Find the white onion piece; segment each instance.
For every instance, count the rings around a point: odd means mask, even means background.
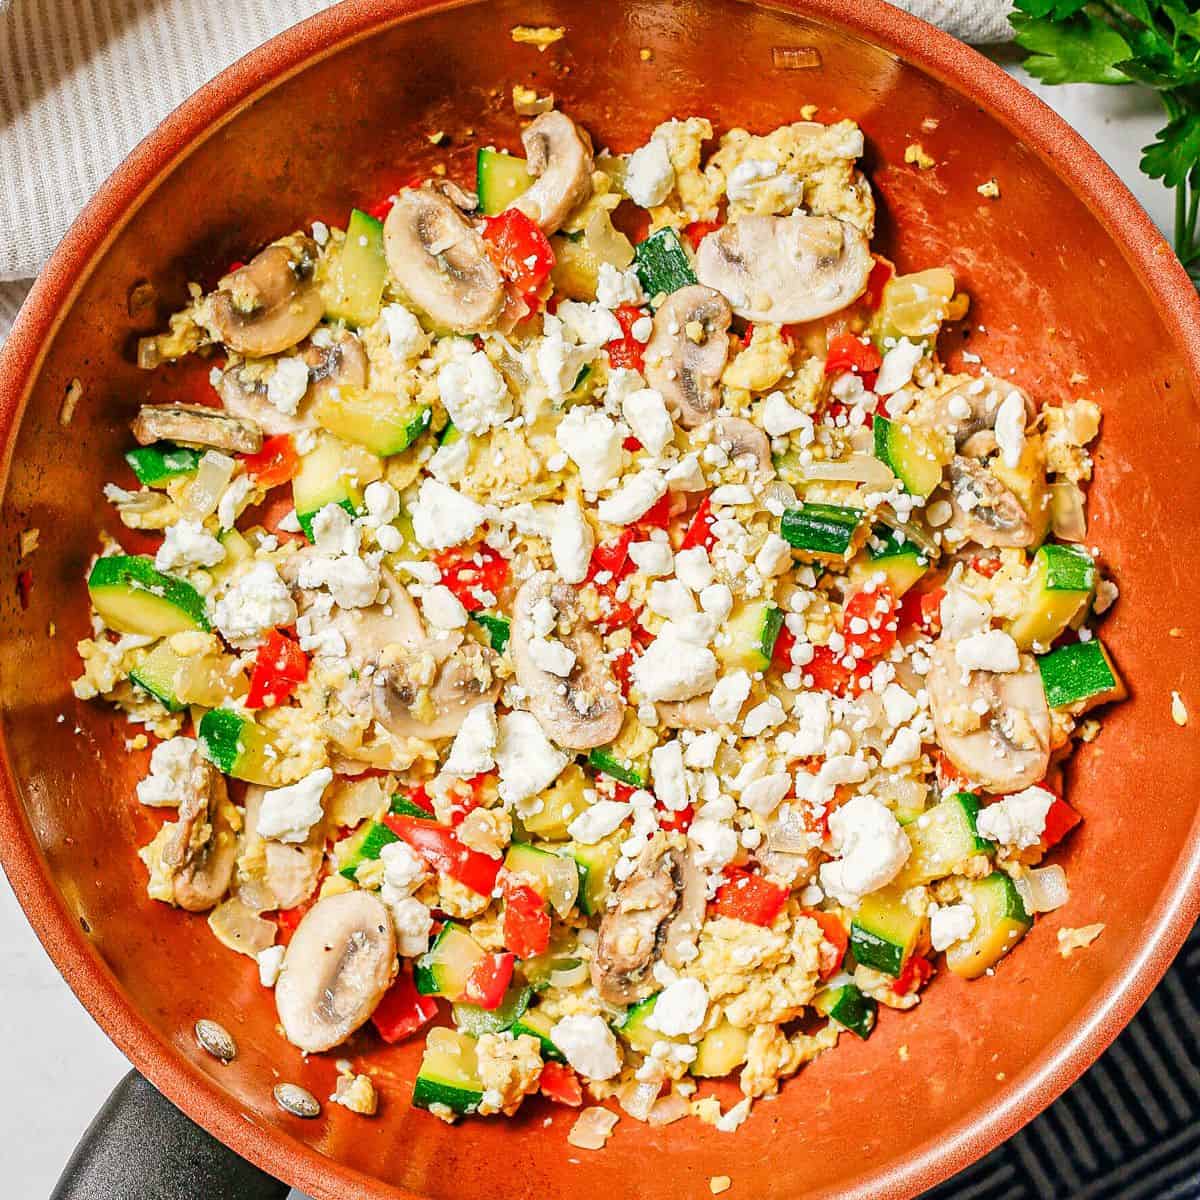
[[[1066,873],[1061,866],[1055,864],[1042,868],[1033,869],[1028,872],[1028,881],[1032,904],[1030,911],[1034,913],[1050,912],[1062,907],[1068,902],[1070,895]]]
[[[576,960],[570,967],[563,967],[550,971],[549,982],[552,987],[565,989],[573,987],[587,979],[589,972],[587,964],[580,960]]]
[[[927,531],[917,523],[908,523],[900,520],[885,505],[875,515],[880,522],[901,533],[924,553],[936,559],[940,556],[940,548]]]
[[[546,896],[554,910],[561,916],[569,914],[578,896],[579,880],[579,872],[574,860],[569,858],[554,856],[552,861],[547,861],[543,864],[544,878],[541,882],[546,884]]]
[[[210,449],[200,460],[195,478],[184,490],[180,506],[185,516],[192,520],[201,521],[214,512],[235,471],[236,465],[234,458]]]
[[[805,855],[812,850],[813,846],[810,832],[805,823],[803,815],[798,806],[786,803],[778,810],[777,814],[768,824],[766,830],[766,843],[771,850],[782,853]]]
[[[567,1139],[570,1144],[579,1148],[594,1150],[602,1149],[619,1119],[618,1115],[603,1107],[596,1106],[584,1109],[570,1130]]]
[[[648,1122],[651,1126],[660,1126],[669,1124],[689,1116],[691,1112],[690,1103],[675,1091],[655,1103],[650,1112]]]
[[[796,463],[793,469],[801,479],[812,481],[836,481],[861,483],[875,490],[888,491],[895,485],[895,478],[891,470],[882,462],[873,456],[864,454],[852,454],[846,459],[838,461],[816,461],[809,463]]]
[[[1084,543],[1087,537],[1087,523],[1084,494],[1077,484],[1064,480],[1050,485],[1050,506],[1052,527],[1055,535],[1063,540],[1075,543]]]
[[[621,1108],[630,1116],[639,1121],[647,1122],[661,1090],[662,1080],[640,1081],[633,1079],[622,1085],[615,1094]]]
[[[790,484],[782,480],[775,480],[765,487],[762,494],[762,502],[766,510],[777,516],[781,514],[788,509],[797,507],[799,503],[795,490]]]

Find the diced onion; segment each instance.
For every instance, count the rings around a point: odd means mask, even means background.
[[[775,480],[764,488],[762,495],[762,501],[765,508],[775,515],[779,515],[788,509],[797,507],[798,499],[794,488],[788,483],[782,480]]]
[[[782,853],[804,855],[808,854],[813,848],[811,833],[798,806],[786,803],[778,810],[777,814],[768,824],[766,830],[766,843],[771,850]]]
[[[1028,881],[1032,904],[1031,912],[1038,913],[1053,911],[1063,906],[1069,901],[1070,895],[1066,874],[1062,867],[1056,864],[1041,868],[1033,869],[1028,872]]]
[[[814,461],[810,463],[797,462],[794,467],[796,475],[803,481],[832,481],[862,483],[872,489],[884,491],[890,490],[895,485],[895,478],[891,470],[877,458],[864,454],[851,454],[847,459],[836,461]]]
[[[209,450],[200,460],[195,478],[184,490],[180,506],[185,516],[196,521],[201,521],[214,512],[235,471],[236,464],[234,459],[217,451]]]
[[[568,1133],[567,1139],[570,1144],[579,1148],[594,1150],[602,1149],[619,1118],[616,1114],[602,1107],[597,1106],[584,1109]]]
[[[686,1098],[675,1091],[655,1102],[650,1112],[648,1123],[653,1126],[660,1126],[672,1123],[690,1115],[692,1109]]]
[[[941,554],[938,545],[924,528],[918,524],[901,521],[888,507],[884,506],[876,514],[877,519],[894,530],[901,533],[924,553],[936,559]]]
[[[1050,506],[1052,527],[1055,535],[1063,540],[1075,543],[1084,543],[1087,537],[1087,522],[1084,496],[1082,491],[1074,482],[1062,481],[1050,485]]]
[[[552,987],[564,989],[573,987],[587,979],[589,972],[587,964],[581,960],[564,959],[560,961],[560,965],[550,972],[549,982]]]
[[[215,937],[227,948],[254,958],[258,953],[274,944],[277,927],[274,922],[263,919],[236,898],[225,901],[211,912],[207,922]]]
[[[327,818],[331,824],[348,828],[356,826],[363,820],[373,817],[387,806],[387,797],[380,777],[373,776],[351,779],[339,776],[335,780],[325,804]]]
[[[661,1090],[661,1079],[640,1082],[633,1078],[618,1089],[616,1097],[622,1109],[629,1115],[638,1121],[647,1122]]]
[[[554,862],[547,862],[544,867],[547,886],[547,898],[554,909],[560,916],[567,916],[573,907],[578,896],[579,874],[577,866],[573,859],[556,857]]]

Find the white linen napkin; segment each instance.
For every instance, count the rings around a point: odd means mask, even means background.
[[[6,335],[29,286],[79,210],[135,144],[188,95],[243,54],[294,23],[328,6],[331,0],[0,0],[0,341]],[[1007,41],[1010,0],[897,0],[898,5],[970,42]]]

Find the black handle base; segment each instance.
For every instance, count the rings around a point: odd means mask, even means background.
[[[185,1115],[135,1071],[118,1084],[85,1133],[51,1195],[50,1200],[200,1200],[284,1200],[290,1189],[231,1151]]]

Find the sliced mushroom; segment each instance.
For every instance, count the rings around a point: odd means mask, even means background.
[[[302,919],[287,947],[275,993],[278,1014],[288,1041],[307,1052],[321,1052],[339,1045],[370,1018],[397,972],[397,949],[391,917],[384,903],[373,892],[357,890],[320,899]]]
[[[958,770],[983,789],[1001,794],[1026,788],[1043,778],[1049,761],[1050,716],[1039,669],[1033,656],[1022,654],[1017,672],[999,673],[978,670],[965,672],[955,658],[955,644],[942,639],[935,646],[927,682],[934,725],[939,746]]]
[[[161,440],[240,453],[256,453],[262,448],[262,428],[252,421],[226,414],[220,410],[198,405],[143,405],[131,425],[135,439],[143,446]]]
[[[400,655],[397,660],[376,669],[371,680],[373,705],[378,720],[393,737],[434,740],[455,736],[471,708],[482,702],[495,701],[503,683],[496,670],[499,656],[492,650],[475,642],[465,640],[440,664],[429,650],[423,650]]]
[[[1000,406],[1013,391],[1022,397],[1029,420],[1033,415],[1033,404],[1021,389],[990,376],[981,376],[967,381],[930,400],[923,400],[912,409],[911,417],[915,424],[954,434],[956,448],[970,457],[982,457],[995,448],[994,442],[972,444],[978,436],[993,431]]]
[[[426,188],[402,190],[384,225],[385,252],[389,268],[407,297],[439,327],[461,333],[473,332],[494,326],[504,304],[506,294],[501,275],[488,256],[482,238],[453,203],[438,192]]]
[[[727,332],[732,318],[730,306],[724,297],[709,287],[691,284],[672,293],[655,313],[652,336],[645,350],[646,377],[649,384],[660,392],[682,427],[695,428],[712,418],[720,403],[719,380],[724,370],[729,351]]]
[[[211,319],[227,348],[249,357],[263,357],[281,352],[297,344],[310,334],[324,314],[324,303],[315,279],[318,251],[316,244],[307,236],[296,234],[271,244],[244,266],[223,277],[211,299]]]
[[[985,548],[1031,546],[1035,539],[1035,530],[1026,510],[1014,493],[1007,487],[981,462],[959,455],[949,465],[947,478],[953,513],[952,526],[966,533],[967,537]]]
[[[617,889],[614,906],[607,911],[601,922],[591,969],[591,980],[604,1000],[615,1005],[629,1005],[649,995],[659,986],[653,975],[653,966],[660,958],[675,968],[684,965],[678,948],[698,935],[704,916],[705,884],[688,848],[675,839],[658,837],[642,852],[634,871]]]
[[[547,235],[557,231],[571,213],[588,199],[592,191],[593,151],[590,136],[563,113],[552,111],[538,116],[523,132],[522,141],[527,157],[527,167],[536,182],[511,204],[538,224]]]
[[[309,387],[294,413],[285,412],[269,402],[267,382],[255,364],[240,364],[227,369],[222,375],[217,387],[227,413],[253,421],[269,436],[296,432],[317,427],[314,411],[321,398],[332,388],[342,385],[364,386],[366,382],[367,358],[359,338],[348,331],[343,330],[335,334],[325,331],[328,336],[309,340],[299,350],[299,355],[309,368]]]
[[[714,421],[712,441],[728,454],[731,461],[738,465],[755,471],[773,475],[774,471],[769,439],[762,430],[743,418],[722,417]]]
[[[473,213],[478,207],[479,200],[476,194],[467,192],[452,180],[443,178],[433,180],[431,185],[433,189],[439,192],[464,213]]]
[[[526,691],[529,707],[548,736],[563,748],[578,750],[588,749],[614,742],[620,731],[624,713],[621,692],[604,657],[601,639],[579,607],[575,588],[558,579],[553,572],[545,571],[532,576],[519,590],[514,604],[511,637],[512,656],[517,682]],[[532,644],[539,636],[535,628],[534,608],[546,600],[553,608],[556,620],[555,636],[575,655],[575,662],[566,678],[545,671],[534,661]]]
[[[723,723],[712,711],[709,701],[709,696],[697,696],[687,701],[658,702],[655,707],[660,721],[669,729],[713,730],[721,728]]]
[[[858,229],[836,218],[794,213],[790,216],[747,216],[704,238],[699,247],[696,270],[701,282],[727,296],[735,313],[749,320],[782,324],[812,321],[843,309],[864,292],[873,263],[866,236]]]
[[[230,823],[228,794],[224,778],[216,768],[197,754],[194,758],[187,791],[180,799],[179,817],[162,849],[161,862],[171,872],[175,903],[186,910],[196,912],[209,910],[218,903],[230,885],[237,854],[236,838]]]

